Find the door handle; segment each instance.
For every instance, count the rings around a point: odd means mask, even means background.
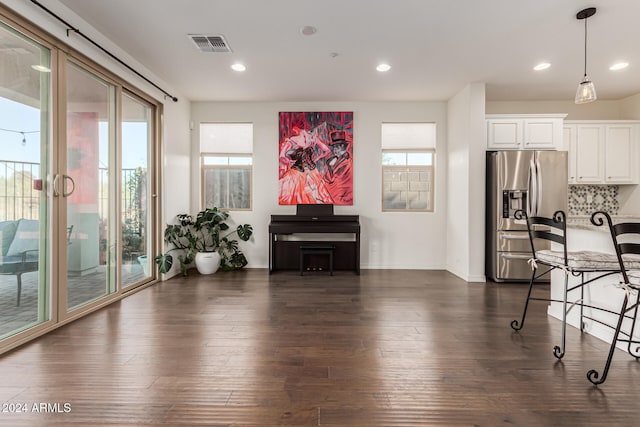
[[[537,215],[537,202],[536,198],[537,192],[537,177],[535,165],[533,158],[530,162],[528,175],[527,182],[528,193],[527,204],[527,216],[529,217]]]
[[[54,197],[58,197],[60,195],[58,187],[59,178],[60,176],[59,174],[55,174],[53,180],[52,185],[53,191],[53,195]]]
[[[524,234],[512,235],[514,234],[505,234],[501,236],[500,235],[500,239],[507,240],[529,240],[529,236],[527,232],[527,234],[522,233]]]
[[[542,176],[540,163],[538,159],[536,159],[536,174],[537,184],[536,207],[536,216],[539,215],[542,208],[543,199],[542,196]]]
[[[531,254],[500,254],[500,255],[503,259],[512,260],[527,260],[532,258]]]
[[[75,190],[75,181],[69,176],[65,174],[62,174],[64,182],[62,194],[63,197],[67,197],[71,195]],[[71,190],[67,192],[67,181],[71,181]]]

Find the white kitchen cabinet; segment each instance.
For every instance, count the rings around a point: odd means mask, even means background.
[[[637,125],[621,124],[611,124],[605,126],[605,153],[604,172],[605,182],[610,183],[630,184],[637,183],[637,161],[636,157],[637,143]]]
[[[487,137],[487,149],[492,150],[519,149],[557,149],[562,147],[562,125],[565,114],[543,115],[531,114],[529,115],[486,115]]]
[[[638,184],[637,158],[638,152],[638,128],[640,122],[628,121],[566,121],[563,130],[563,148],[569,151],[569,184]]]
[[[566,125],[566,123],[563,127],[563,147],[562,149],[568,152],[568,180],[569,184],[574,184],[577,182],[576,177],[576,130],[577,132],[576,125]]]
[[[581,184],[596,184],[604,182],[603,146],[604,129],[598,125],[588,125],[578,125],[576,129],[576,151],[575,155],[576,167],[576,183]]]
[[[524,134],[522,128],[524,122],[520,119],[505,119],[497,118],[495,119],[489,119],[486,121],[487,127],[487,148],[495,150],[512,149],[521,149]]]

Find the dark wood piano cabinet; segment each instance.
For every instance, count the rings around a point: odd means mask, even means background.
[[[296,215],[271,215],[271,221],[269,227],[270,240],[269,249],[269,269],[270,273],[276,270],[300,270],[299,259],[300,247],[320,243],[334,245],[333,270],[352,270],[360,275],[360,227],[358,215],[333,215],[333,205],[297,205]],[[346,236],[344,240],[320,238],[321,240],[310,240],[308,235],[316,235],[321,236],[325,234],[337,234]],[[305,239],[293,239],[295,234],[304,234]]]

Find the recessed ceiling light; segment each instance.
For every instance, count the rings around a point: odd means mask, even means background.
[[[547,62],[543,62],[541,63],[540,63],[533,68],[535,71],[539,71],[547,69],[551,66],[551,64]]]
[[[377,71],[382,72],[386,72],[390,70],[391,68],[391,66],[390,65],[385,63],[380,63],[376,68]]]
[[[245,71],[246,70],[246,66],[240,63],[236,63],[231,66],[231,67],[234,71],[241,72]]]
[[[627,67],[628,67],[629,64],[626,62],[618,62],[620,63],[613,64],[609,69],[613,71],[621,70]]]
[[[315,34],[317,32],[317,28],[313,26],[305,26],[300,29],[301,34],[308,36]]]
[[[43,65],[32,65],[31,67],[35,70],[41,72],[51,72],[51,69]]]

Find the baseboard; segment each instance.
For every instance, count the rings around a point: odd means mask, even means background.
[[[486,276],[484,275],[479,275],[463,273],[456,271],[456,269],[451,267],[452,266],[447,266],[446,269],[447,271],[468,282],[486,282]]]

